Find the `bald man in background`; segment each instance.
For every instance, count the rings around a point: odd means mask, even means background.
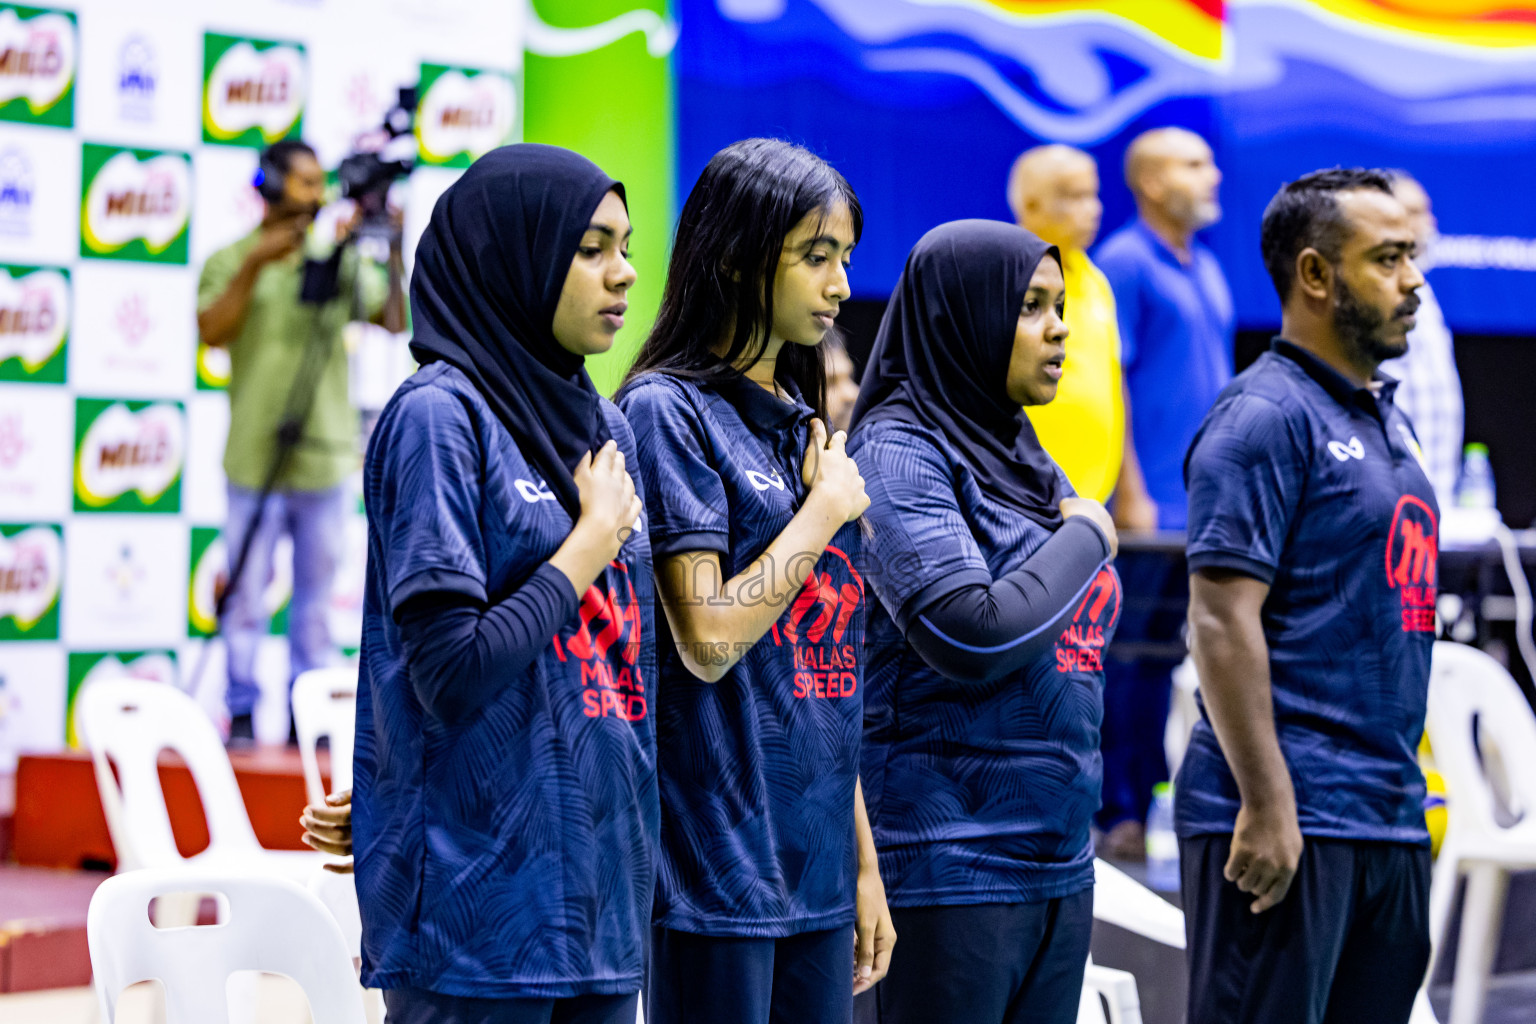
[[[1220,219],[1217,191],[1221,176],[1207,142],[1182,128],[1161,128],[1139,135],[1127,150],[1125,173],[1139,216],[1104,242],[1095,255],[1115,294],[1129,404],[1127,410],[1128,446],[1134,448],[1153,507],[1119,508],[1117,518],[1125,528],[1182,530],[1188,521],[1183,478],[1184,456],[1206,412],[1232,377],[1235,320],[1231,295],[1215,255],[1197,240],[1196,233]]]
[[[1015,162],[1008,181],[1008,201],[1018,224],[1061,250],[1065,286],[1065,321],[1070,330],[1062,378],[1054,402],[1026,409],[1041,442],[1081,495],[1104,503],[1115,490],[1122,475],[1125,432],[1119,338],[1114,297],[1108,281],[1085,253],[1097,236],[1102,210],[1096,161],[1086,153],[1064,145],[1046,145],[1027,150]]]
[[[1182,128],[1161,128],[1137,136],[1126,153],[1125,173],[1139,216],[1103,242],[1095,256],[1115,294],[1126,388],[1126,462],[1137,469],[1143,486],[1122,488],[1112,507],[1117,526],[1128,535],[1137,530],[1183,530],[1188,522],[1183,466],[1191,440],[1233,372],[1234,313],[1230,292],[1215,255],[1195,238],[1221,216],[1216,192],[1221,178],[1206,140]],[[1131,547],[1117,561],[1127,599],[1115,642],[1106,659],[1103,804],[1098,819],[1109,855],[1125,857],[1144,852],[1144,824],[1155,785],[1168,777],[1163,741],[1173,669],[1183,657],[1182,626],[1189,585],[1182,563]]]

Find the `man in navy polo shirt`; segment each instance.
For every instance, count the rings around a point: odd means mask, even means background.
[[[1188,459],[1191,646],[1201,681],[1203,712],[1179,776],[1176,806],[1190,969],[1190,1023],[1407,1022],[1428,957],[1429,842],[1422,807],[1424,783],[1414,755],[1423,730],[1434,621],[1438,509],[1410,423],[1392,401],[1395,382],[1376,371],[1381,362],[1405,352],[1423,278],[1412,262],[1415,240],[1406,212],[1379,171],[1337,169],[1309,174],[1283,187],[1264,212],[1261,250],[1282,302],[1282,338],[1224,391],[1197,434]]]

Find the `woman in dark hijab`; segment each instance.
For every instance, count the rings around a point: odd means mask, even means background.
[[[1102,655],[1118,616],[1121,590],[1109,561],[1117,550],[1114,528],[1102,505],[1076,496],[1039,443],[1022,408],[1054,399],[1065,350],[1062,271],[1057,250],[1012,224],[973,220],[941,225],[914,247],[883,320],[862,385],[849,447],[867,481],[868,575],[878,601],[871,613],[861,777],[895,928],[901,937],[887,977],[859,1006],[858,1019],[891,1022],[1072,1022],[1076,1017],[1092,922],[1093,853],[1087,829],[1099,797]]]
[[[369,539],[352,816],[363,939],[363,983],[384,989],[389,1018],[396,1022],[633,1022],[654,882],[652,855],[658,827],[650,685],[653,673],[651,560],[635,479],[633,436],[615,408],[596,393],[582,359],[611,347],[635,275],[626,258],[630,227],[621,186],[584,158],[552,147],[516,144],[482,157],[440,198],[418,248],[412,291],[415,354],[424,364],[390,400],[371,439],[364,473]],[[311,846],[344,849],[345,832],[313,820],[343,813],[311,810]]]

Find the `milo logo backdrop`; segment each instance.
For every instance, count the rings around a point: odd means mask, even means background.
[[[516,120],[516,101],[512,79],[507,73],[422,64],[420,75],[420,95],[415,125],[420,157],[423,163],[464,168],[486,152],[511,140]]]
[[[227,389],[231,374],[231,361],[227,348],[211,346],[199,341],[196,357],[196,388],[201,391]]]
[[[206,638],[217,634],[217,602],[219,590],[226,583],[230,554],[218,528],[194,526],[191,531],[187,634],[191,638]],[[275,636],[287,636],[288,610],[292,595],[292,541],[284,534],[274,549],[270,576],[262,592],[261,609],[268,618],[268,632]]]
[[[227,555],[218,527],[193,527],[191,533],[190,572],[187,635],[194,638],[213,636],[217,631],[217,617],[216,612],[219,577],[226,571]]]
[[[66,380],[66,351],[71,309],[69,275],[64,269],[0,265],[0,381],[23,381],[59,384]]]
[[[76,406],[76,445],[74,479],[74,507],[76,511],[152,512],[179,512],[185,444],[184,412],[180,402],[122,401],[80,398]]]
[[[69,128],[73,123],[73,105],[77,50],[75,14],[70,12],[0,4],[0,120]]]
[[[260,148],[285,137],[300,136],[308,85],[306,54],[303,45],[207,33],[204,40],[203,141]]]
[[[181,264],[187,264],[190,211],[192,199],[190,157],[184,153],[112,147],[86,143],[82,155],[81,256]]]
[[[59,601],[62,577],[62,537],[59,527],[52,525],[0,525],[0,640],[57,640],[59,636]]]

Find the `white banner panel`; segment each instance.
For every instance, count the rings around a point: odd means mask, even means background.
[[[17,754],[58,750],[64,745],[65,695],[65,652],[59,645],[34,643],[0,643],[0,773],[13,772]]]
[[[80,74],[77,87],[77,125],[83,136],[94,141],[144,147],[189,150],[201,140],[196,121],[183,106],[188,97],[197,96],[201,82],[201,29],[196,20],[185,17],[145,17],[145,5],[124,3],[93,10],[79,21],[81,66],[91,72]]]
[[[72,648],[169,647],[185,640],[188,579],[189,532],[182,520],[133,515],[76,516],[65,525],[66,564],[63,639]]]
[[[71,263],[78,256],[79,237],[81,140],[72,133],[31,126],[0,124],[0,262],[33,265],[57,265]]]
[[[184,510],[191,522],[201,525],[223,526],[227,511],[227,492],[221,466],[229,423],[228,395],[221,391],[202,391],[192,396],[187,403],[188,439],[186,481],[184,492]]]
[[[71,510],[71,486],[74,397],[65,389],[23,384],[0,384],[0,522],[59,521]]]
[[[81,262],[74,275],[75,290],[91,300],[77,305],[70,354],[70,383],[82,393],[112,394],[132,398],[180,397],[193,390],[195,363],[195,272],[187,268],[116,261]]]

